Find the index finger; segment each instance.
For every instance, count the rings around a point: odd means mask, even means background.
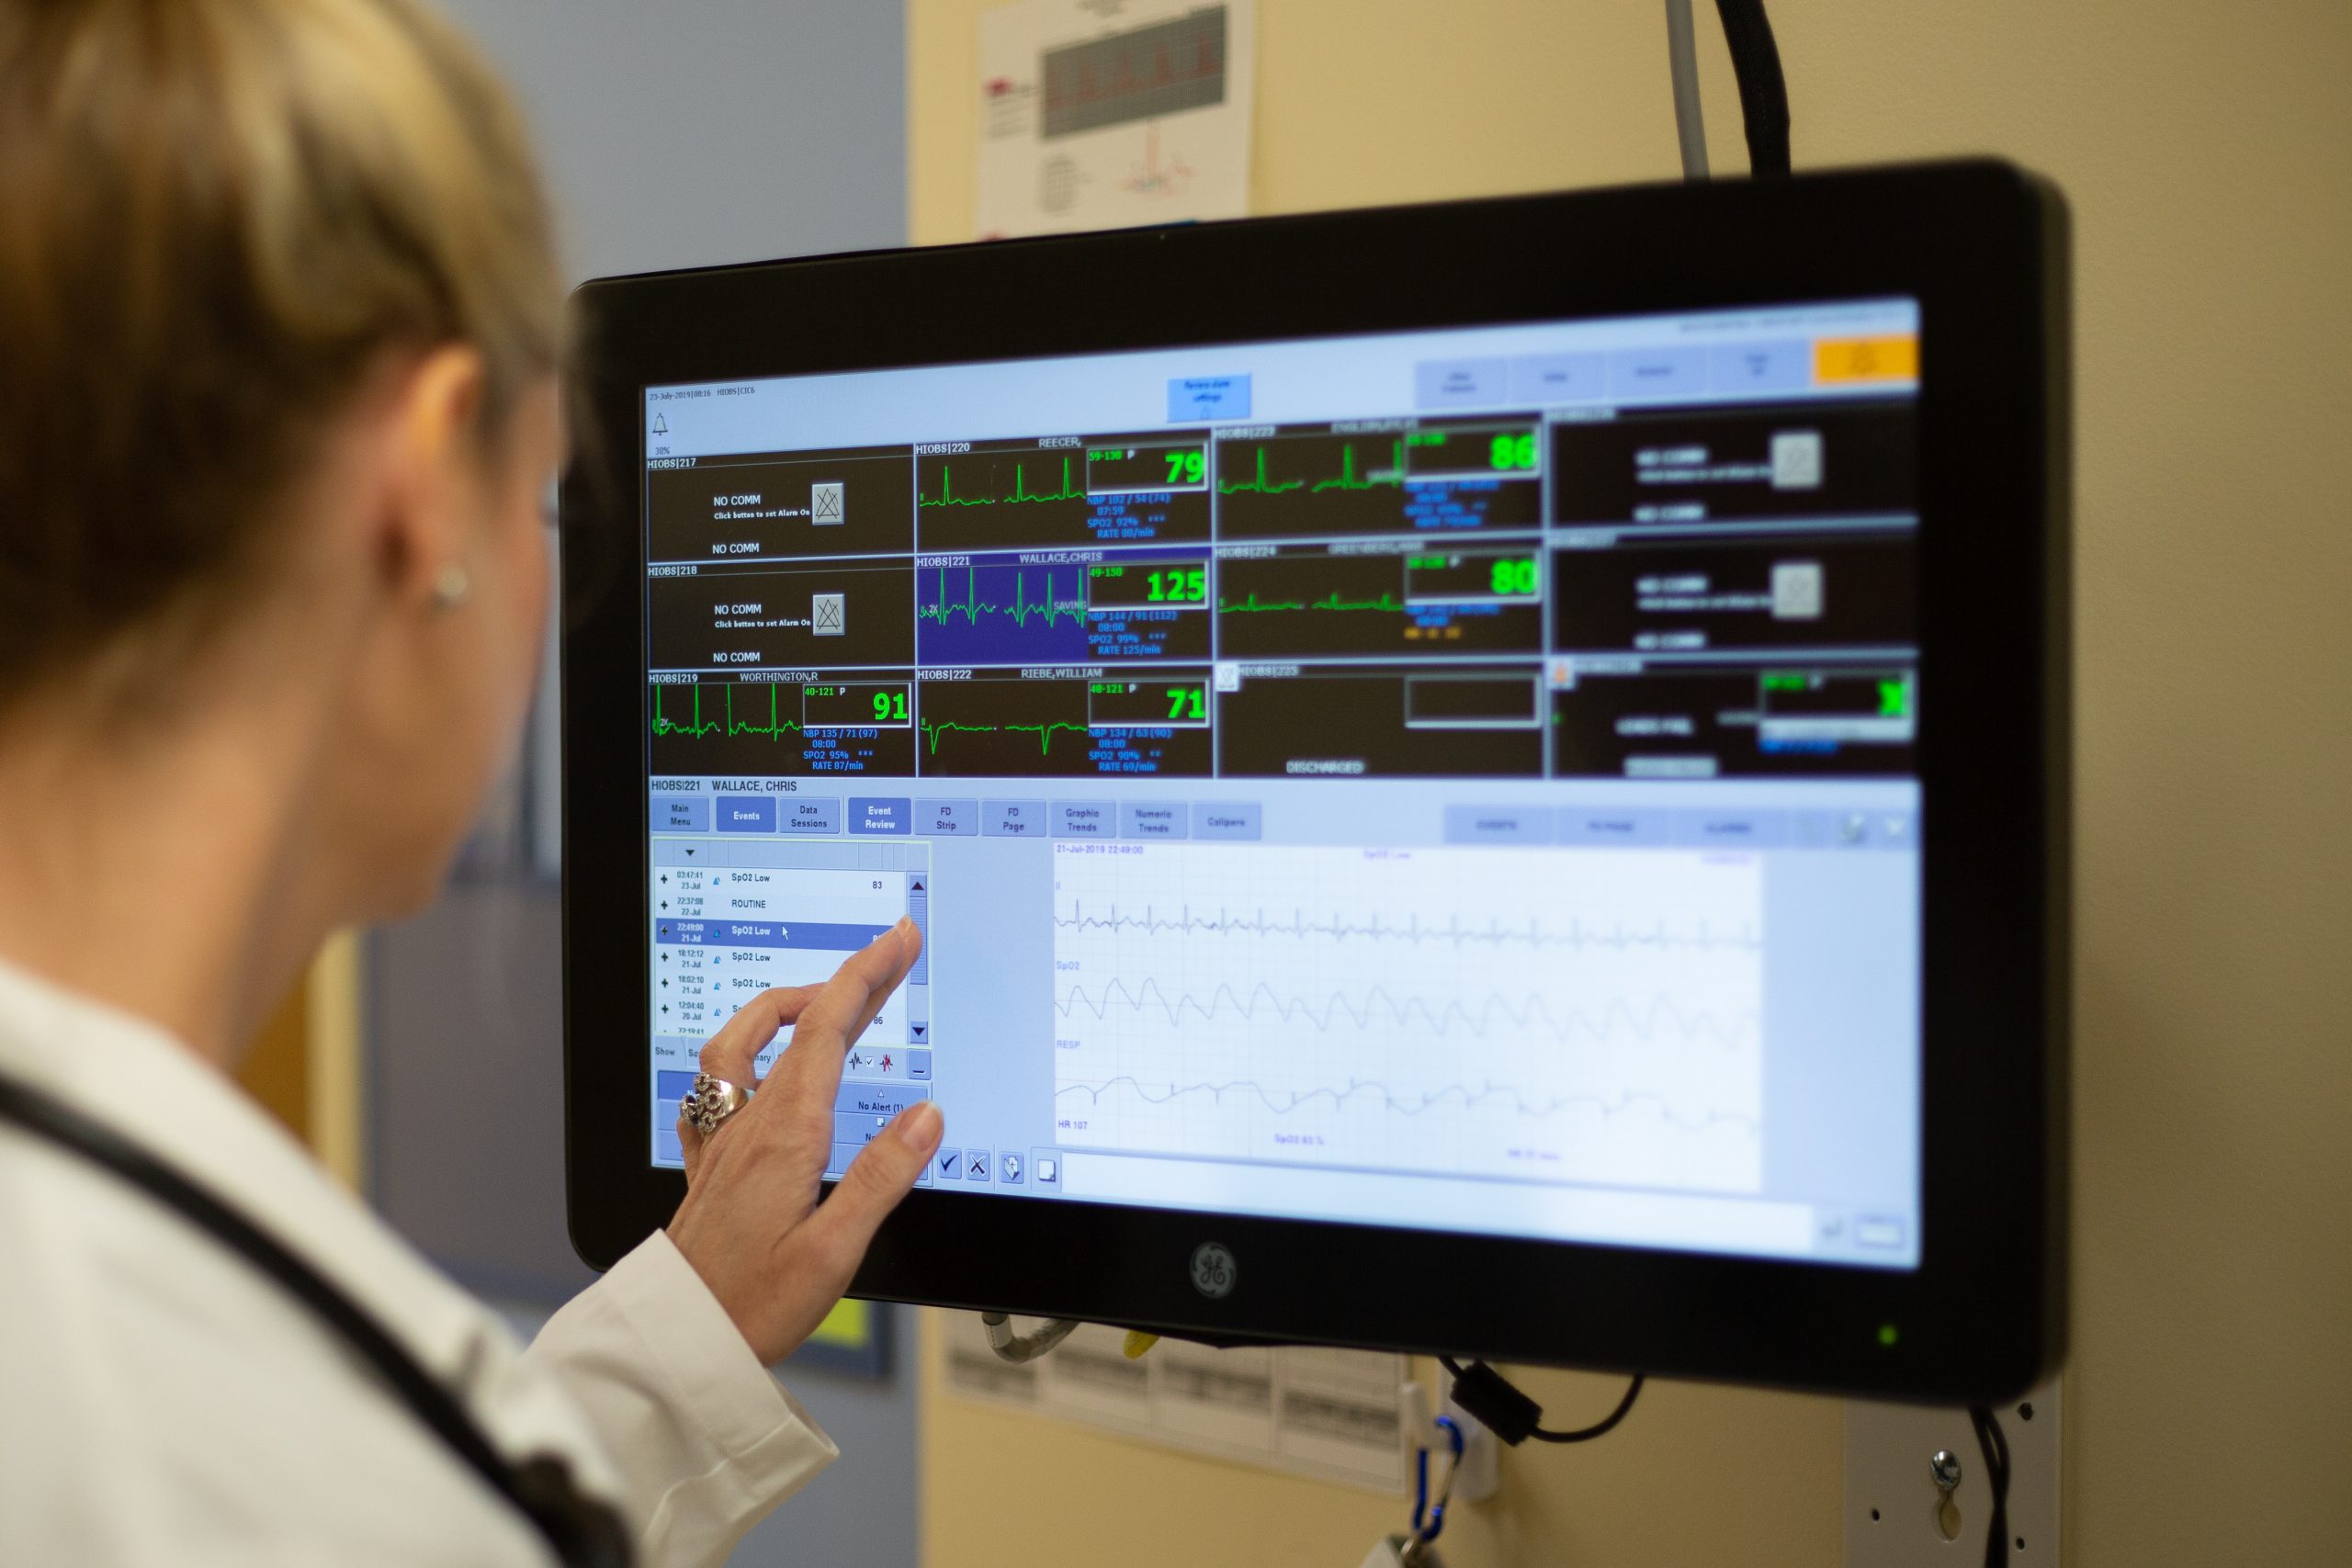
[[[755,1086],[755,1058],[774,1040],[783,1026],[795,1021],[819,994],[819,987],[766,988],[749,1000],[707,1042],[698,1057],[700,1069],[715,1077],[749,1089]]]
[[[770,1083],[800,1116],[824,1123],[826,1144],[830,1148],[831,1119],[845,1054],[910,971],[922,948],[921,935],[910,919],[902,917],[890,930],[844,962],[796,1021],[790,1043],[775,1063]]]

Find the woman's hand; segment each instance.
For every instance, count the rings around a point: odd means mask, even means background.
[[[834,1110],[844,1055],[914,964],[922,942],[911,920],[903,919],[846,962],[824,986],[768,989],[743,1007],[700,1053],[703,1071],[734,1084],[752,1086],[756,1056],[786,1024],[793,1025],[791,1042],[753,1099],[707,1137],[681,1122],[689,1192],[666,1231],[728,1313],[763,1364],[774,1364],[800,1345],[839,1300],[880,1223],[910,1189],[940,1144],[944,1120],[928,1100],[911,1104],[863,1149],[820,1208],[818,1190],[834,1143]]]

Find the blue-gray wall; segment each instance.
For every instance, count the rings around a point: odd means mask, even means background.
[[[533,120],[566,225],[568,265],[573,278],[902,243],[905,234],[903,7],[894,0],[442,0],[514,82]],[[527,776],[493,816],[505,818],[447,897],[419,919],[373,937],[369,970],[370,1189],[389,1218],[462,1279],[527,1321],[590,1277],[571,1254],[562,1218],[558,908],[554,887],[528,851],[553,792],[532,786]],[[906,1321],[892,1377],[879,1385],[787,1368],[788,1382],[842,1445],[843,1459],[751,1536],[736,1563],[903,1568],[916,1562],[914,1392]],[[530,748],[542,773],[548,747]]]

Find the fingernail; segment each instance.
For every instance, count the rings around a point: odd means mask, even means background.
[[[895,929],[902,935],[912,933],[916,929],[910,916],[902,915],[896,923]]]
[[[927,1153],[939,1141],[943,1128],[942,1115],[937,1106],[930,1100],[921,1100],[910,1105],[894,1120],[890,1131],[903,1145]]]

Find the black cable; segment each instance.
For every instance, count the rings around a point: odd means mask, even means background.
[[[400,1400],[488,1485],[532,1522],[562,1563],[579,1568],[618,1568],[631,1560],[630,1542],[617,1514],[577,1490],[561,1461],[542,1455],[512,1464],[498,1452],[469,1414],[368,1311],[272,1235],[187,1177],[119,1134],[30,1086],[0,1076],[0,1119],[80,1156],[184,1217],[295,1296],[363,1356]]]
[[[1988,1405],[1972,1405],[1969,1412],[1985,1464],[1993,1500],[1984,1558],[1985,1568],[2000,1568],[2007,1562],[2009,1540],[2007,1505],[2010,1475],[2010,1451],[2004,1433]]]
[[[1601,1421],[1587,1427],[1566,1430],[1541,1427],[1542,1407],[1487,1363],[1475,1359],[1466,1368],[1449,1356],[1440,1356],[1439,1362],[1453,1379],[1453,1397],[1457,1404],[1493,1431],[1505,1444],[1515,1447],[1531,1438],[1543,1442],[1565,1444],[1592,1440],[1614,1429],[1626,1417],[1645,1384],[1645,1374],[1635,1374],[1616,1408]]]
[[[1786,176],[1791,171],[1789,102],[1780,54],[1762,0],[1717,0],[1717,8],[1737,81],[1752,178]]]

